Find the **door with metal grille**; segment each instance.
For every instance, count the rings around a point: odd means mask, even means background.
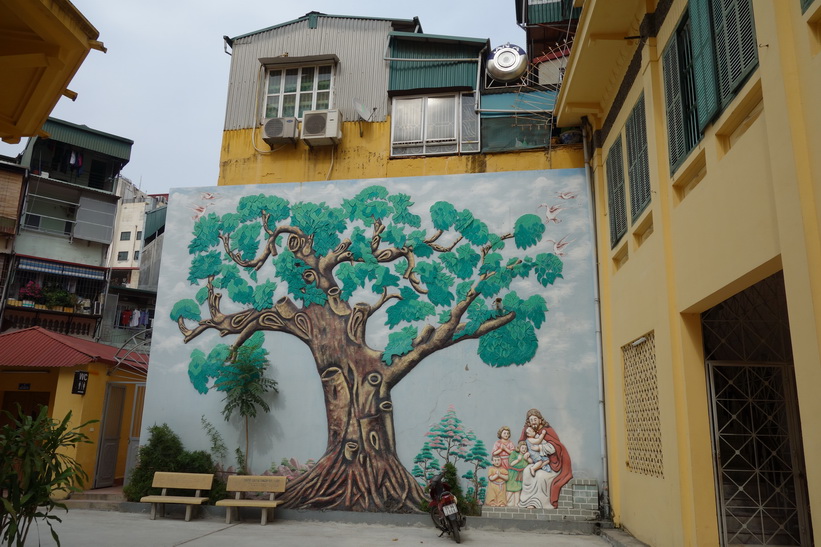
[[[760,364],[748,363],[708,362],[712,409],[713,440],[717,481],[717,494],[722,545],[811,545],[807,510],[801,446],[795,406],[793,371],[791,365],[770,363]]]

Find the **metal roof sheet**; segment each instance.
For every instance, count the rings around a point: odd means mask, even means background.
[[[50,117],[43,126],[43,130],[48,134],[50,139],[115,157],[126,161],[130,159],[131,148],[134,143],[132,140],[95,130],[84,125],[79,125]]]
[[[482,63],[481,53],[488,44],[488,40],[470,38],[415,34],[392,32],[390,36],[390,73],[388,90],[393,92],[416,90],[454,88],[474,89],[477,85],[478,73]]]
[[[412,19],[400,19],[376,17],[341,15],[326,14],[314,11],[296,19],[254,31],[228,39],[230,44],[237,40],[304,21],[310,21],[318,17],[329,18],[359,19],[363,20],[380,21],[389,21],[394,28],[401,28],[410,31],[418,30],[418,32],[422,32],[421,25],[417,16]]]
[[[32,327],[24,329],[0,334],[0,367],[38,367],[49,368],[70,367],[98,362],[113,366],[119,363],[118,357],[123,358],[126,354],[115,347],[49,331],[40,327]],[[133,358],[129,357],[128,364],[133,367],[147,370],[148,357],[142,354],[136,354]]]

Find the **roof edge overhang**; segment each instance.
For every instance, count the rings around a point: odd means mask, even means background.
[[[590,116],[601,118],[606,114],[607,95],[613,86],[613,80],[605,70],[621,71],[616,76],[616,89],[638,44],[639,27],[648,7],[646,0],[626,0],[616,3],[611,0],[585,0],[564,78],[556,103],[555,113],[558,127],[579,126],[583,117]]]
[[[411,19],[401,19],[377,17],[326,14],[314,11],[296,19],[240,35],[226,39],[232,45],[235,41],[288,26],[305,21],[309,21],[312,17],[333,18],[353,19],[379,21],[387,21],[391,23],[392,27],[399,28],[413,29],[413,32],[422,32],[421,24],[418,17]]]

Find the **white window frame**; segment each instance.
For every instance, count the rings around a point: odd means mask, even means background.
[[[405,96],[393,98],[391,122],[391,157],[402,157],[422,155],[453,155],[471,153],[477,153],[481,152],[479,113],[473,108],[474,100],[474,92],[453,92],[455,93]],[[447,138],[439,138],[429,137],[428,110],[428,100],[443,98],[454,98],[453,118],[454,136]],[[400,102],[420,101],[422,106],[419,139],[397,141],[397,127],[406,121],[401,119],[398,106]],[[469,106],[470,115],[475,121],[475,140],[465,135],[465,119],[466,106]]]
[[[263,118],[295,117],[301,119],[301,113],[307,111],[332,109],[334,104],[335,69],[335,63],[331,62],[318,63],[299,65],[274,66],[266,68],[266,74],[263,91],[264,95]],[[309,68],[315,70],[311,90],[303,90],[299,88],[304,74]],[[320,78],[318,77],[321,69],[330,69],[330,80],[328,89],[319,89]],[[285,90],[285,82],[288,72],[295,72],[296,80],[296,87],[292,90]],[[306,106],[300,110],[300,97],[310,95],[310,106]],[[280,79],[279,88],[271,92],[272,78],[278,75]],[[327,104],[317,102],[318,97],[326,92],[328,93],[328,100]],[[294,102],[290,109],[286,102],[287,97],[293,97]],[[274,101],[276,104],[269,107]]]

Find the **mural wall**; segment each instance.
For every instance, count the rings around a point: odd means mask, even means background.
[[[456,464],[468,494],[491,506],[556,508],[560,491],[572,477],[602,481],[597,357],[596,353],[592,231],[583,170],[553,170],[390,179],[174,189],[170,196],[144,418],[143,443],[150,425],[168,423],[190,449],[208,449],[202,418],[215,425],[230,446],[244,446],[244,429],[238,417],[226,422],[221,415],[226,384],[237,374],[231,363],[242,351],[271,361],[267,375],[279,382],[279,393],[269,399],[272,411],[251,421],[250,471],[286,473],[290,479],[283,499],[287,507],[373,511],[414,511],[423,499],[423,483],[447,462]]]

